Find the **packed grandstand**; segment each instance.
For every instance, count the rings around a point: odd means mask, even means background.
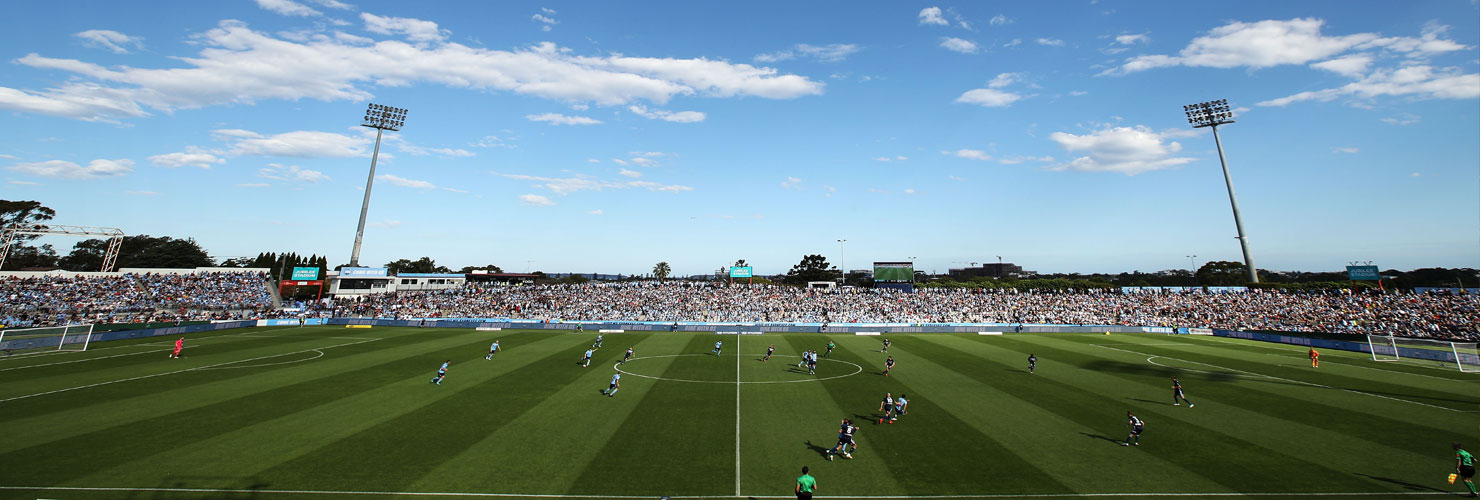
[[[1113,289],[1062,292],[923,288],[914,293],[866,289],[832,291],[781,286],[750,286],[692,282],[641,282],[483,287],[470,285],[445,290],[377,293],[337,301],[327,300],[293,308],[276,308],[266,274],[209,272],[188,274],[123,274],[111,276],[44,276],[0,278],[0,318],[7,327],[51,326],[61,324],[220,320],[299,316],[406,318],[498,318],[561,321],[593,320],[677,322],[682,321],[808,323],[968,323],[1158,326],[1216,328],[1232,330],[1396,335],[1480,341],[1480,297],[1469,295],[1394,293],[1355,293],[1350,291],[1298,292],[1251,290],[1235,293],[1211,293],[1196,290],[1171,293],[1121,293]]]

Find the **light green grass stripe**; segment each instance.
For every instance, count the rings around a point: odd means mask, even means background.
[[[614,372],[612,366],[630,346],[635,348],[634,357],[680,351],[690,337],[656,334],[607,334],[590,367],[584,368],[571,364],[567,369],[589,372],[517,416],[502,414],[497,388],[489,396],[489,418],[511,420],[411,485],[409,489],[447,489],[450,484],[467,491],[543,494],[563,492],[570,488],[588,464],[599,458],[597,453],[641,402],[644,394],[658,381],[630,376],[623,376],[622,387],[614,397],[604,397],[598,392],[607,387]],[[660,373],[676,358],[658,358],[636,361],[631,366]],[[568,334],[587,346],[596,336]]]
[[[911,393],[927,394],[931,403],[955,414],[981,432],[1017,453],[1018,457],[1077,491],[1107,491],[1126,487],[1124,478],[1138,476],[1142,470],[1155,469],[1166,483],[1186,491],[1220,491],[1225,487],[1177,464],[1150,454],[1131,454],[1114,443],[1090,438],[1085,435],[1103,435],[1115,439],[1121,438],[1122,409],[1106,408],[1104,425],[1089,427],[994,387],[991,381],[979,380],[923,357],[911,355],[908,342],[901,346],[893,347],[910,360],[911,369],[899,379],[911,387]],[[1026,373],[1026,355],[994,345],[981,343],[956,336],[941,336],[914,338],[911,342],[926,342],[981,358],[983,362],[1002,369],[993,371],[1003,377],[1055,380],[1063,375]],[[1044,383],[1043,398],[1083,398],[1078,394],[1059,392],[1058,388]],[[1109,401],[1083,401],[1085,406],[1106,405]]]
[[[162,470],[176,477],[210,478],[229,470],[235,477],[250,477],[276,466],[328,446],[364,430],[457,395],[465,388],[495,377],[518,370],[550,356],[560,356],[572,350],[579,340],[552,336],[515,347],[507,345],[498,362],[476,367],[467,365],[483,363],[487,345],[494,338],[511,336],[509,331],[498,334],[458,332],[414,349],[405,344],[387,344],[373,356],[362,356],[357,365],[343,370],[325,369],[322,375],[327,376],[372,365],[385,358],[428,357],[428,368],[411,373],[396,383],[283,415],[274,419],[255,423],[194,443],[184,443],[171,451],[137,459],[69,482],[73,485],[118,484],[158,476]],[[468,346],[467,358],[455,358],[444,387],[428,387],[426,380],[441,360],[426,354],[447,349],[451,344]]]
[[[362,344],[355,347],[375,347],[371,350],[346,355],[329,351],[330,355],[308,363],[240,370],[231,377],[208,383],[182,386],[170,385],[171,377],[186,378],[193,376],[190,372],[157,377],[147,382],[116,384],[108,388],[113,397],[101,401],[81,392],[66,393],[67,401],[75,402],[64,410],[13,420],[0,420],[0,425],[25,431],[10,433],[8,438],[0,441],[0,454],[74,437],[105,429],[126,427],[130,423],[217,404],[288,386],[354,369],[425,354],[466,342],[466,338],[457,335],[417,337],[412,343],[384,340]],[[289,346],[278,346],[282,352],[288,352]],[[270,339],[260,339],[265,343],[276,342]],[[318,342],[329,342],[333,339],[325,339]]]

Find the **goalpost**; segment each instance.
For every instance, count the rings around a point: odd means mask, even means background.
[[[63,351],[85,351],[90,344],[94,324],[74,324],[64,326],[0,330],[0,348],[5,355]]]
[[[1468,342],[1454,342],[1448,341],[1368,334],[1367,338],[1370,352],[1374,361],[1384,362],[1405,361],[1431,362],[1443,365],[1454,365],[1459,371],[1471,373],[1480,372],[1480,343]]]

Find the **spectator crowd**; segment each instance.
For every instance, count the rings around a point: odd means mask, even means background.
[[[143,323],[253,318],[269,311],[273,303],[267,284],[267,275],[260,273],[213,273],[190,274],[125,274],[106,276],[64,276],[0,277],[0,323],[9,328],[38,327],[80,323]]]

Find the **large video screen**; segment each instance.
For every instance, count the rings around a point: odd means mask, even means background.
[[[914,278],[913,262],[874,262],[874,281],[885,283],[912,283]]]

